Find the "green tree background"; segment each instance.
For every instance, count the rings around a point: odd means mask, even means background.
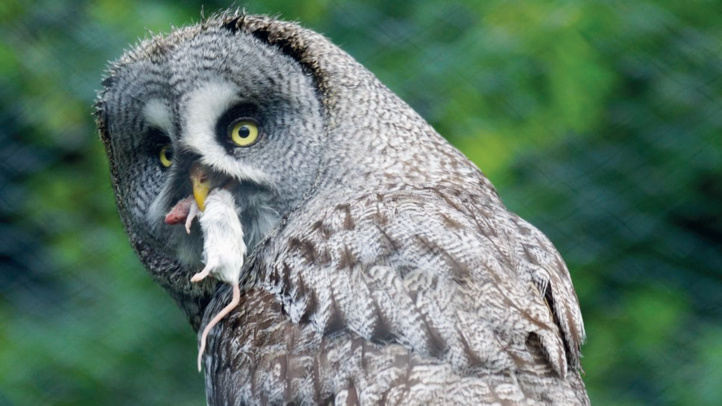
[[[419,1],[413,2],[320,0],[299,2],[270,0],[246,2],[248,12],[277,14],[323,33],[365,65],[481,167],[497,186],[507,205],[543,230],[566,258],[580,299],[588,333],[583,362],[593,404],[722,405],[722,55],[722,1],[714,1]],[[2,0],[0,12],[0,405],[159,404],[195,405],[204,403],[203,378],[195,371],[196,337],[170,298],[150,280],[129,246],[115,209],[104,155],[91,118],[91,107],[106,64],[136,39],[199,20],[202,4],[207,13],[230,5],[220,1],[136,1]]]

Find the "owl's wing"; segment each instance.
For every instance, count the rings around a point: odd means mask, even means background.
[[[225,325],[219,344],[233,360],[255,366],[251,375],[275,382],[276,391],[284,387],[283,399],[316,399],[346,395],[372,401],[391,399],[418,404],[434,399],[458,402],[465,399],[472,403],[531,400],[565,403],[588,403],[578,371],[579,347],[584,335],[579,308],[566,268],[551,244],[541,233],[509,212],[495,199],[484,199],[460,190],[435,188],[349,196],[335,205],[321,204],[305,208],[303,221],[286,227],[266,245],[255,259],[253,270],[258,278],[252,292],[267,303],[241,307],[245,315],[236,314]],[[234,385],[228,374],[220,374],[214,384]],[[218,368],[217,359],[206,366]],[[272,380],[269,370],[278,372]],[[271,341],[258,343],[258,337]]]

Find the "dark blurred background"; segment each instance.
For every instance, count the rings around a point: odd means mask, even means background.
[[[324,33],[378,76],[466,154],[493,180],[507,205],[543,230],[566,258],[577,290],[588,332],[583,361],[591,402],[600,405],[722,405],[722,15],[722,1],[418,1],[403,4],[382,0],[361,3],[332,0],[293,2],[271,0],[242,3],[249,12],[277,14]],[[230,5],[220,1],[36,1],[2,0],[0,12],[0,405],[87,405],[156,404],[196,405],[204,403],[203,378],[195,369],[196,337],[173,301],[150,280],[129,246],[115,209],[104,154],[91,118],[91,106],[107,63],[140,38],[199,20],[202,5],[207,13]]]

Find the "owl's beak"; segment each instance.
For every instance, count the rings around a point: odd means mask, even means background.
[[[211,191],[210,177],[205,168],[199,163],[197,162],[193,164],[190,170],[190,177],[192,185],[194,198],[198,207],[202,211],[204,211],[206,198]]]

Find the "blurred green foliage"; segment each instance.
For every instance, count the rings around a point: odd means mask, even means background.
[[[323,33],[363,63],[479,165],[497,185],[506,203],[549,235],[568,262],[582,306],[589,337],[583,349],[587,384],[593,404],[716,405],[722,403],[722,208],[722,1],[478,1],[354,2],[323,0],[303,2],[270,1],[245,3],[248,12],[277,14]],[[203,404],[203,379],[195,370],[196,337],[170,298],[150,281],[129,246],[115,209],[105,158],[92,121],[91,107],[106,63],[139,38],[200,20],[201,1],[135,1],[3,0],[0,9],[0,277],[0,405],[157,404]],[[222,1],[203,2],[206,13],[226,7]]]

